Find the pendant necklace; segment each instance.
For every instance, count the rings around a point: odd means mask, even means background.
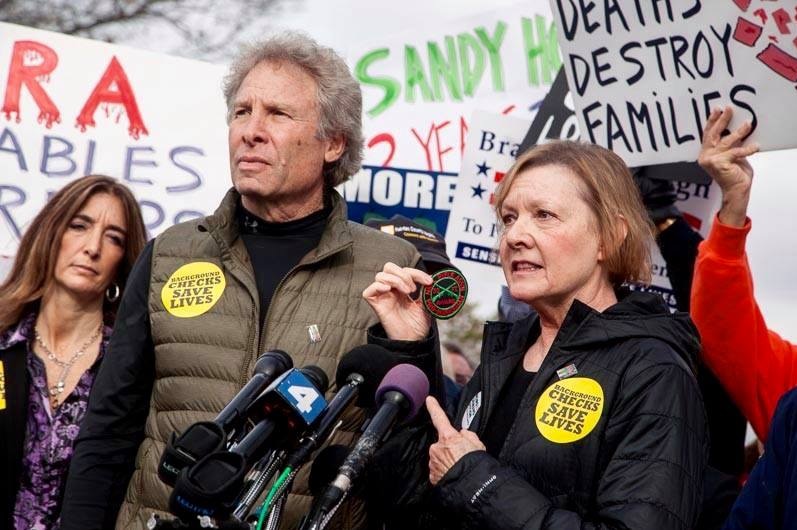
[[[49,387],[48,392],[51,399],[55,405],[59,405],[60,395],[64,392],[65,386],[65,380],[70,369],[79,358],[85,354],[86,350],[99,336],[102,330],[103,325],[102,321],[97,330],[67,361],[63,361],[57,358],[55,354],[46,344],[39,333],[37,328],[34,328],[34,334],[37,342],[47,355],[48,360],[52,361],[61,368],[61,372],[55,385]]]

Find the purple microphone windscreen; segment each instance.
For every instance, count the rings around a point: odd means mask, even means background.
[[[377,404],[381,404],[383,395],[389,391],[398,391],[406,397],[409,403],[409,409],[405,421],[411,420],[417,413],[423,405],[425,399],[429,393],[429,382],[427,377],[422,370],[415,366],[408,364],[399,364],[390,370],[385,376],[376,392],[375,400]]]

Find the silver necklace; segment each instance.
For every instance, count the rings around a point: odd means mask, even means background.
[[[102,321],[97,330],[67,361],[60,360],[50,348],[46,344],[39,333],[37,328],[34,328],[34,334],[37,342],[47,355],[48,360],[52,361],[61,368],[61,372],[55,385],[49,387],[48,392],[53,403],[58,405],[60,394],[64,393],[65,385],[65,380],[69,371],[79,357],[83,356],[88,348],[99,336],[102,330],[103,325]]]

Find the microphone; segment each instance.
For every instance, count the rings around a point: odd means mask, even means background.
[[[349,376],[354,373],[362,375],[364,382],[360,387],[356,404],[362,408],[371,408],[374,404],[374,396],[379,385],[387,373],[399,363],[397,355],[378,345],[366,344],[353,349],[342,357],[337,368],[335,380],[338,388],[342,388],[346,383]]]
[[[331,400],[315,428],[301,440],[298,447],[286,460],[286,465],[296,470],[309,459],[313,451],[325,442],[334,430],[344,412],[356,401],[357,406],[367,408],[374,404],[372,397],[377,389],[377,382],[381,382],[387,372],[397,364],[396,356],[381,346],[368,344],[356,347],[342,357],[336,372],[336,385],[339,390]]]
[[[308,484],[311,495],[316,496],[320,495],[328,484],[337,476],[338,470],[350,452],[350,448],[346,446],[338,444],[334,444],[326,447],[319,452],[314,459],[308,477]]]
[[[281,435],[295,434],[297,430],[302,430],[315,422],[326,408],[327,404],[323,396],[329,385],[328,377],[322,369],[316,366],[308,366],[298,370],[290,370],[277,379],[252,402],[246,411],[246,416],[255,426],[232,450],[250,459],[261,455],[253,444],[265,434],[265,431],[254,437],[252,432],[266,427],[257,427],[265,420],[278,419],[284,431]]]
[[[361,407],[369,407],[373,405],[373,397],[378,383],[397,362],[396,356],[384,348],[376,345],[363,345],[355,348],[343,355],[337,369],[335,381],[338,391],[330,401],[311,431],[306,432],[292,452],[281,460],[285,470],[290,470],[290,480],[310,458],[314,451],[328,439],[340,423],[340,417],[356,402]],[[258,477],[242,497],[232,516],[242,520],[250,510],[253,503],[261,494],[268,479],[264,477]],[[333,471],[337,470],[343,459],[336,463]],[[331,471],[326,483],[335,477]]]
[[[220,413],[214,421],[220,425],[228,433],[246,419],[244,413],[251,405],[255,397],[262,393],[277,377],[282,375],[293,367],[293,361],[284,351],[274,350],[264,353],[256,362],[253,376],[247,383]]]
[[[391,369],[384,378],[376,392],[375,399],[378,409],[360,438],[342,464],[335,478],[316,499],[309,515],[301,528],[321,529],[325,526],[358,477],[395,424],[401,421],[409,421],[417,414],[429,392],[428,378],[419,368],[408,364],[400,364]]]
[[[309,366],[301,369],[290,369],[275,380],[247,407],[244,416],[255,425],[230,451],[218,450],[207,455],[191,467],[181,470],[170,498],[170,511],[179,517],[209,516],[217,518],[229,515],[234,501],[243,487],[244,479],[252,465],[265,454],[268,449],[287,448],[296,440],[297,436],[317,419],[326,406],[323,394],[328,386],[328,379],[321,368]]]
[[[200,457],[223,449],[226,445],[229,437],[242,426],[245,419],[244,412],[252,403],[275,379],[293,367],[293,361],[287,353],[281,350],[272,350],[264,353],[256,360],[252,377],[212,422],[198,422],[191,425],[178,437],[173,432],[162,456],[158,468],[158,476],[166,485],[174,486],[181,469],[194,465]]]

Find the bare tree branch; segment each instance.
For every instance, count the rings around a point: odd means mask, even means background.
[[[279,10],[303,0],[229,0],[225,2],[208,0],[0,0],[0,20],[8,22],[90,38],[145,47],[150,43],[154,43],[151,49],[202,59],[225,59],[250,35],[261,34],[268,28],[271,16]]]

